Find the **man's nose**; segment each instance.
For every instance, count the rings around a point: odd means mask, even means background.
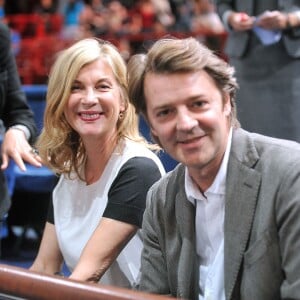
[[[189,131],[193,129],[198,123],[194,116],[189,112],[185,109],[181,110],[179,110],[177,114],[177,121],[176,126],[177,130],[182,131]]]

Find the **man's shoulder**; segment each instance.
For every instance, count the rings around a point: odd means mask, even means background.
[[[8,50],[9,52],[10,42],[10,32],[8,27],[0,22],[0,56],[1,62],[7,55]],[[1,65],[0,68],[1,70]]]
[[[10,31],[9,27],[4,24],[0,22],[0,35],[1,39],[5,39],[7,42],[10,38]]]
[[[174,169],[168,172],[158,181],[154,184],[153,189],[158,190],[164,189],[164,190],[169,188],[170,184],[171,185],[174,187],[171,189],[176,189],[176,185],[175,187],[174,184],[181,182],[182,178],[184,178],[185,168],[185,166],[179,163]]]
[[[285,165],[296,160],[300,161],[300,143],[294,141],[270,137],[265,135],[249,132],[242,129],[238,129],[234,131],[232,153],[241,160],[246,160],[245,158],[249,159],[250,156],[252,159],[271,162],[272,161],[277,164],[281,164]]]
[[[171,171],[170,171],[163,176],[156,182],[152,186],[149,191],[151,195],[149,201],[153,204],[160,206],[171,205],[170,199],[175,199],[178,194],[184,193],[185,188],[184,187],[184,178],[185,168],[183,164],[179,164]]]
[[[272,152],[274,154],[279,154],[281,153],[285,155],[288,153],[290,153],[294,155],[300,155],[300,143],[299,143],[295,141],[277,138],[272,137],[259,134],[255,133],[248,133],[254,144],[259,152],[268,151]]]
[[[151,214],[156,216],[156,218],[160,220],[161,223],[165,223],[168,227],[176,217],[176,211],[178,210],[182,212],[187,206],[191,205],[186,197],[184,181],[185,166],[179,163],[174,169],[166,174],[151,187],[148,192],[147,203],[147,213],[151,212]]]

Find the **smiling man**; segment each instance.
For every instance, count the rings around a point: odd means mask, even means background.
[[[248,132],[241,128],[236,117],[235,97],[237,84],[231,67],[194,38],[182,39],[163,39],[156,42],[147,53],[133,56],[129,62],[128,71],[130,97],[138,112],[142,113],[150,125],[152,136],[173,158],[180,162],[178,166],[150,189],[143,221],[144,246],[142,259],[140,290],[188,299],[254,299],[258,300],[279,299],[299,299],[300,291],[300,217],[300,145],[294,142],[276,139]]]

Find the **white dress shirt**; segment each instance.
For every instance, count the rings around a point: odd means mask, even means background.
[[[225,300],[224,277],[224,225],[225,203],[226,181],[227,168],[232,137],[232,128],[229,134],[226,150],[219,170],[211,186],[202,194],[190,176],[186,167],[185,176],[185,188],[188,200],[196,206],[195,228],[196,236],[196,248],[200,263],[199,270],[199,282],[200,292],[199,299],[212,300]]]

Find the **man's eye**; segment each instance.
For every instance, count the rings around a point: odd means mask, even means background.
[[[205,103],[204,101],[197,101],[193,102],[192,106],[197,108],[198,107],[203,107]]]
[[[157,112],[156,116],[161,118],[164,117],[168,116],[170,113],[171,112],[170,109],[165,109],[163,110],[162,110],[158,112]]]

